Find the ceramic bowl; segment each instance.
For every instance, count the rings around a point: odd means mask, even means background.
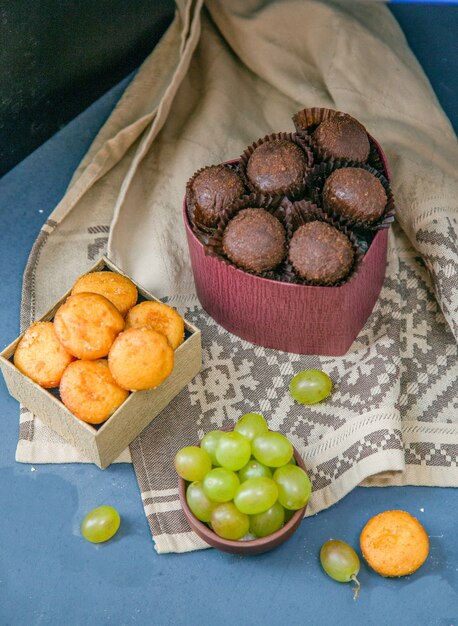
[[[186,501],[186,492],[187,482],[180,478],[178,480],[179,497],[184,514],[190,526],[198,536],[211,546],[223,551],[235,554],[246,555],[257,554],[271,550],[285,542],[298,528],[307,508],[307,505],[296,511],[288,522],[281,528],[277,531],[265,537],[249,540],[228,540],[221,537],[215,533],[204,523],[198,520],[192,513]],[[305,465],[298,451],[294,447],[294,454],[297,465],[306,471]]]

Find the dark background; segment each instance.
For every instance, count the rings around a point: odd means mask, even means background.
[[[0,0],[0,177],[120,80],[134,70],[152,50],[172,20],[174,13],[174,0]],[[458,105],[449,85],[458,83],[458,57],[456,50],[458,27],[458,7],[413,5],[390,5],[411,46],[432,82],[442,106],[452,119],[457,119]]]
[[[0,176],[6,172],[140,64],[152,50],[172,20],[175,6],[173,0],[0,0]]]

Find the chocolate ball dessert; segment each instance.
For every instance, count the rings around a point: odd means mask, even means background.
[[[387,203],[387,196],[384,188],[379,179],[370,172],[361,168],[341,168],[333,172],[326,181],[323,190],[323,198],[326,208],[335,213],[353,220],[370,224],[381,218]]]
[[[286,139],[273,139],[264,142],[255,149],[249,158],[246,169],[247,176],[252,185],[258,192],[274,194],[279,193],[286,193],[302,185],[305,178],[307,166],[306,156],[299,146],[293,142]]]
[[[234,171],[222,165],[208,167],[201,171],[190,183],[190,199],[192,215],[195,222],[210,228],[215,227],[222,212],[231,202],[240,197],[245,193],[244,185],[239,175]]]
[[[329,224],[319,221],[312,221],[299,227],[294,233],[289,246],[289,260],[295,270],[302,278],[319,285],[333,285],[345,277],[349,272],[352,266],[354,258],[354,249],[348,237]]]
[[[324,154],[324,158],[340,159],[363,162],[367,161],[370,150],[369,140],[364,126],[348,114],[338,113],[333,118],[322,121],[312,134],[313,139],[316,145]]]
[[[286,246],[285,229],[279,220],[262,208],[248,208],[242,210],[229,222],[224,231],[222,240],[223,250],[227,257],[239,268],[256,273],[262,273],[273,269],[280,264],[286,254]]]

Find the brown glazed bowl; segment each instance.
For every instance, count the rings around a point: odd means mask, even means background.
[[[280,545],[288,539],[298,528],[307,508],[307,505],[296,511],[288,522],[281,528],[277,531],[265,537],[245,541],[237,540],[228,540],[221,537],[215,533],[204,523],[195,518],[188,506],[186,500],[186,481],[178,477],[178,485],[180,502],[185,516],[192,530],[202,539],[211,546],[225,552],[243,555],[251,555],[269,551]],[[306,471],[305,465],[298,451],[294,448],[294,455],[297,465]]]

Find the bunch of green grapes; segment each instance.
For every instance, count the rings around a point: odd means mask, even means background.
[[[291,443],[282,434],[268,430],[268,426],[263,416],[255,413],[249,413],[241,417],[231,432],[215,430],[208,433],[203,437],[200,447],[194,446],[183,447],[175,456],[175,467],[179,476],[189,483],[186,492],[187,504],[195,517],[208,525],[220,537],[231,540],[238,540],[246,536],[252,539],[269,535],[281,528],[291,517],[293,512],[304,507],[311,495],[311,484],[306,472],[296,465]]]

